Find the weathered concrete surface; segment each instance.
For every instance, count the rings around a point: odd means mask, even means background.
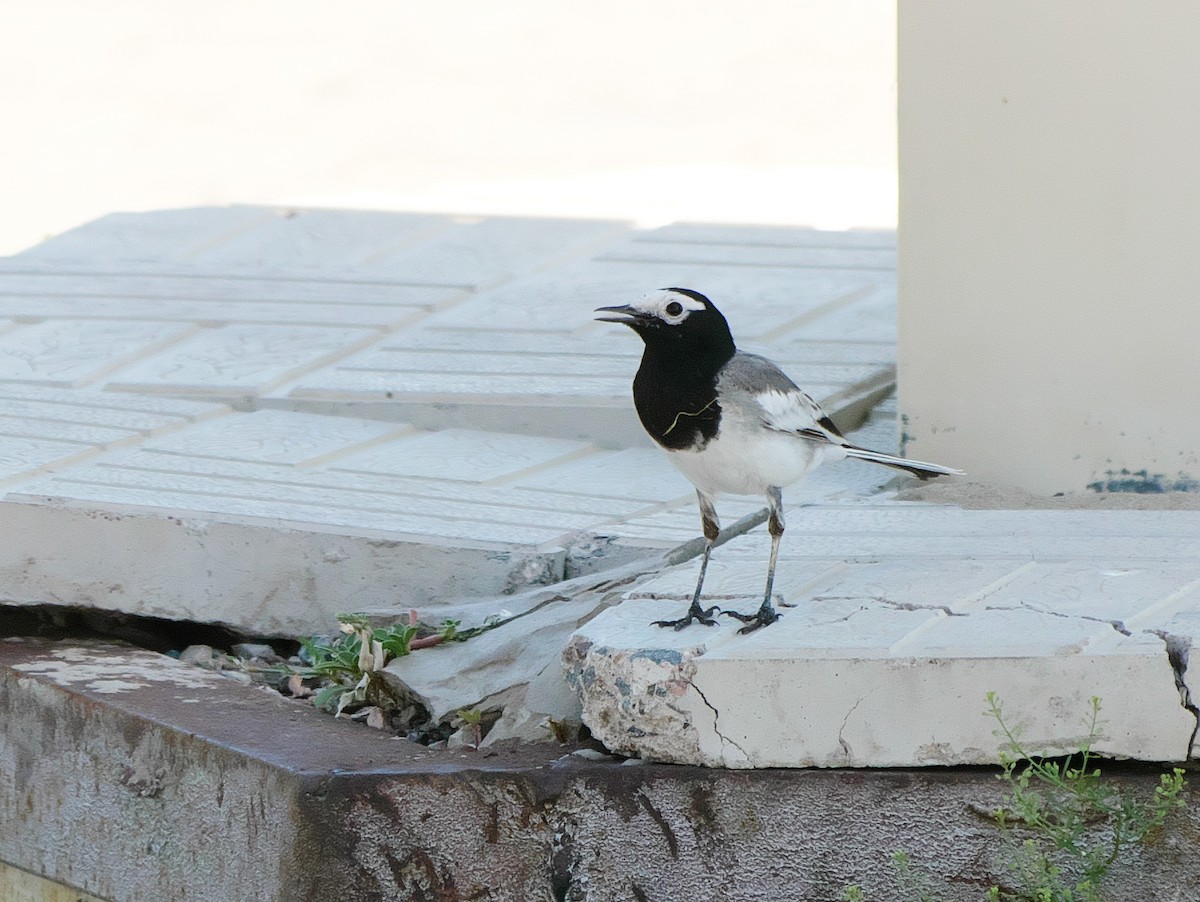
[[[582,760],[555,746],[437,753],[160,656],[112,644],[68,644],[27,639],[0,641],[0,861],[114,902],[214,898],[292,902],[415,900],[569,900],[595,902],[662,899],[834,901],[854,881],[874,899],[902,899],[887,861],[892,850],[905,849],[952,898],[973,898],[1003,874],[995,829],[982,814],[1001,803],[992,770],[718,772],[706,769]],[[1112,900],[1187,899],[1200,882],[1200,794],[1189,788],[1187,809],[1153,845],[1135,849],[1116,867]],[[1149,792],[1157,780],[1152,772],[1113,769],[1126,787]]]
[[[700,285],[717,296],[749,348],[770,350],[813,395],[838,407],[861,406],[894,382],[894,233],[822,233],[811,229],[671,226],[639,234],[623,223],[576,219],[493,217],[472,220],[420,214],[236,206],[109,215],[0,263],[0,381],[193,398],[328,413],[356,412],[428,428],[461,427],[579,439],[620,447],[646,440],[628,401],[628,385],[641,349],[627,336],[615,341],[612,327],[591,321],[591,309],[668,282]]]
[[[535,550],[437,541],[429,537],[411,538],[374,530],[329,530],[250,518],[218,517],[201,513],[50,501],[7,501],[3,509],[7,533],[0,568],[4,603],[19,605],[53,604],[223,625],[251,634],[301,637],[329,631],[341,611],[390,608],[396,618],[414,608],[438,623],[437,599],[479,592],[498,593],[533,576],[560,574],[564,553],[559,547],[540,554]]]
[[[816,506],[797,511],[786,537],[775,589],[789,604],[781,621],[748,636],[739,635],[734,620],[674,633],[650,622],[680,616],[692,591],[696,563],[675,568],[628,591],[626,603],[610,608],[577,630],[565,655],[568,677],[581,694],[584,721],[609,749],[662,761],[728,767],[893,766],[996,763],[995,721],[981,716],[988,691],[1002,696],[1010,722],[1025,724],[1024,741],[1033,753],[1062,754],[1079,749],[1091,696],[1101,697],[1104,709],[1097,751],[1116,757],[1177,762],[1193,755],[1197,721],[1189,659],[1196,645],[1200,591],[1200,512],[1098,511],[975,511],[894,504],[884,507]],[[762,536],[743,536],[715,554],[705,586],[708,602],[733,610],[750,611],[757,607],[767,548]]]
[[[344,610],[415,609],[437,623],[440,607],[613,566],[674,546],[696,534],[692,487],[650,448],[628,398],[639,343],[590,318],[592,308],[666,282],[698,284],[720,297],[748,347],[771,351],[843,424],[854,424],[894,381],[894,234],[680,225],[639,233],[619,222],[499,217],[470,220],[424,214],[231,207],[111,215],[0,263],[0,482],[0,528],[15,539],[0,548],[0,603],[76,605],[150,616],[218,622],[250,633],[300,635],[321,632]],[[758,502],[738,502],[729,520]]]
[[[97,897],[33,875],[25,871],[0,863],[0,898],[8,902],[106,902]]]

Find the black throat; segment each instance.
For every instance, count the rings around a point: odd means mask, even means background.
[[[669,450],[700,449],[719,432],[722,410],[717,399],[717,381],[720,370],[734,356],[736,349],[726,327],[722,333],[688,337],[681,341],[674,335],[642,335],[647,344],[633,384],[634,405],[645,429],[658,444]]]

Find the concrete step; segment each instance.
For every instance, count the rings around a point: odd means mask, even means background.
[[[9,462],[7,494],[0,503],[0,523],[11,538],[0,552],[0,602],[23,605],[55,603],[173,619],[219,623],[251,633],[304,636],[327,630],[341,610],[417,610],[436,623],[440,606],[561,579],[577,568],[614,566],[691,539],[698,529],[692,488],[655,449],[608,450],[575,440],[453,429],[426,432],[408,424],[272,410],[243,413],[212,405],[118,394],[20,388],[9,405],[37,423],[34,435],[0,436],[0,458]],[[726,509],[738,517],[762,505],[748,498]],[[42,438],[71,433],[73,440]]]
[[[850,428],[889,393],[894,377],[894,238],[888,234],[688,225],[638,232],[618,223],[235,208],[111,216],[0,264],[0,527],[0,601],[24,605],[56,604],[226,624],[250,633],[301,635],[328,630],[339,611],[408,612],[435,623],[441,611],[505,609],[520,589],[653,559],[697,536],[694,492],[642,435],[628,395],[641,344],[624,330],[591,320],[591,310],[663,285],[695,286],[717,299],[745,349],[769,353]],[[682,612],[694,578],[694,562],[632,585],[626,603],[584,626],[571,651],[577,681],[594,672],[585,701],[605,742],[649,757],[735,766],[822,764],[888,765],[988,760],[982,694],[1016,686],[1046,749],[1069,749],[1079,733],[1068,713],[1099,694],[1114,725],[1104,740],[1113,755],[1185,757],[1196,720],[1179,696],[1198,623],[1196,513],[990,511],[895,503],[882,489],[893,473],[854,461],[824,468],[785,495],[790,508],[777,588],[792,603],[780,624],[743,638],[730,627],[664,635],[647,621]],[[707,586],[723,607],[754,608],[768,545],[761,531],[719,549]],[[885,451],[898,448],[895,404],[884,403],[854,440]],[[717,507],[726,525],[758,509],[758,499],[722,499]],[[665,723],[666,745],[630,741],[659,729],[637,720],[648,712]],[[631,704],[631,686],[687,704]],[[757,687],[766,694],[752,707],[720,693]],[[695,686],[720,703],[720,734]],[[480,686],[481,697],[509,687]]]
[[[997,763],[996,722],[982,715],[988,691],[1007,698],[1009,715],[1023,724],[1026,747],[1035,754],[1063,754],[1078,750],[1090,696],[1102,698],[1105,718],[1095,751],[1114,757],[1172,761],[1194,756],[1197,721],[1188,662],[1200,630],[1200,511],[974,511],[894,504],[883,507],[810,507],[794,512],[782,547],[775,588],[781,621],[745,636],[733,619],[676,632],[650,625],[653,620],[681,617],[694,589],[695,564],[679,566],[635,587],[621,606],[609,609],[576,631],[565,654],[570,679],[581,695],[585,722],[608,747],[656,760],[724,767],[901,766]],[[768,550],[766,536],[745,536],[716,551],[705,582],[707,603],[749,614],[760,604]]]
[[[993,770],[937,768],[883,771],[724,771],[662,765],[625,766],[620,759],[570,754],[575,747],[549,744],[435,751],[168,658],[122,645],[0,639],[0,715],[6,734],[0,749],[0,861],[109,902],[206,897],[256,902],[438,898],[557,899],[795,899],[836,902],[849,884],[858,884],[870,899],[909,898],[886,861],[898,848],[945,898],[1010,878],[1002,841],[986,815],[1006,802]],[[1145,843],[1116,863],[1104,893],[1116,902],[1186,897],[1200,881],[1200,860],[1187,852],[1200,828],[1200,793],[1192,783],[1184,790],[1184,807],[1156,843]],[[1158,783],[1155,770],[1106,764],[1104,774],[1126,791],[1147,797]]]

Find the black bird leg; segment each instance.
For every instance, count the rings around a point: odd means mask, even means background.
[[[780,541],[785,528],[781,491],[778,487],[772,487],[768,490],[769,512],[768,526],[771,539],[771,547],[764,598],[759,610],[753,614],[742,614],[731,611],[722,611],[722,613],[748,624],[737,632],[744,634],[749,633],[778,620],[781,616],[774,608],[772,604],[773,585]]]
[[[715,606],[705,609],[701,607],[700,600],[706,571],[713,545],[719,533],[719,521],[713,501],[697,490],[697,496],[700,508],[703,532],[706,541],[700,567],[699,575],[691,604],[685,616],[679,619],[655,621],[651,624],[663,627],[671,627],[678,631],[688,626],[693,622],[698,622],[707,626],[713,626],[717,624],[712,614],[719,609]]]

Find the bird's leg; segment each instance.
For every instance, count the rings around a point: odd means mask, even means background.
[[[691,604],[685,616],[677,620],[666,620],[654,621],[652,625],[674,628],[679,631],[694,622],[698,622],[708,626],[713,626],[717,623],[713,618],[713,613],[718,610],[716,606],[705,609],[701,607],[700,600],[706,571],[713,545],[719,533],[719,520],[712,500],[697,490],[705,543],[698,579]]]
[[[781,491],[776,487],[771,487],[768,492],[769,510],[768,528],[771,538],[771,547],[766,584],[763,601],[757,612],[746,615],[730,611],[721,612],[748,624],[738,631],[743,634],[751,632],[777,621],[781,616],[772,606],[773,585],[780,541],[785,528]]]

